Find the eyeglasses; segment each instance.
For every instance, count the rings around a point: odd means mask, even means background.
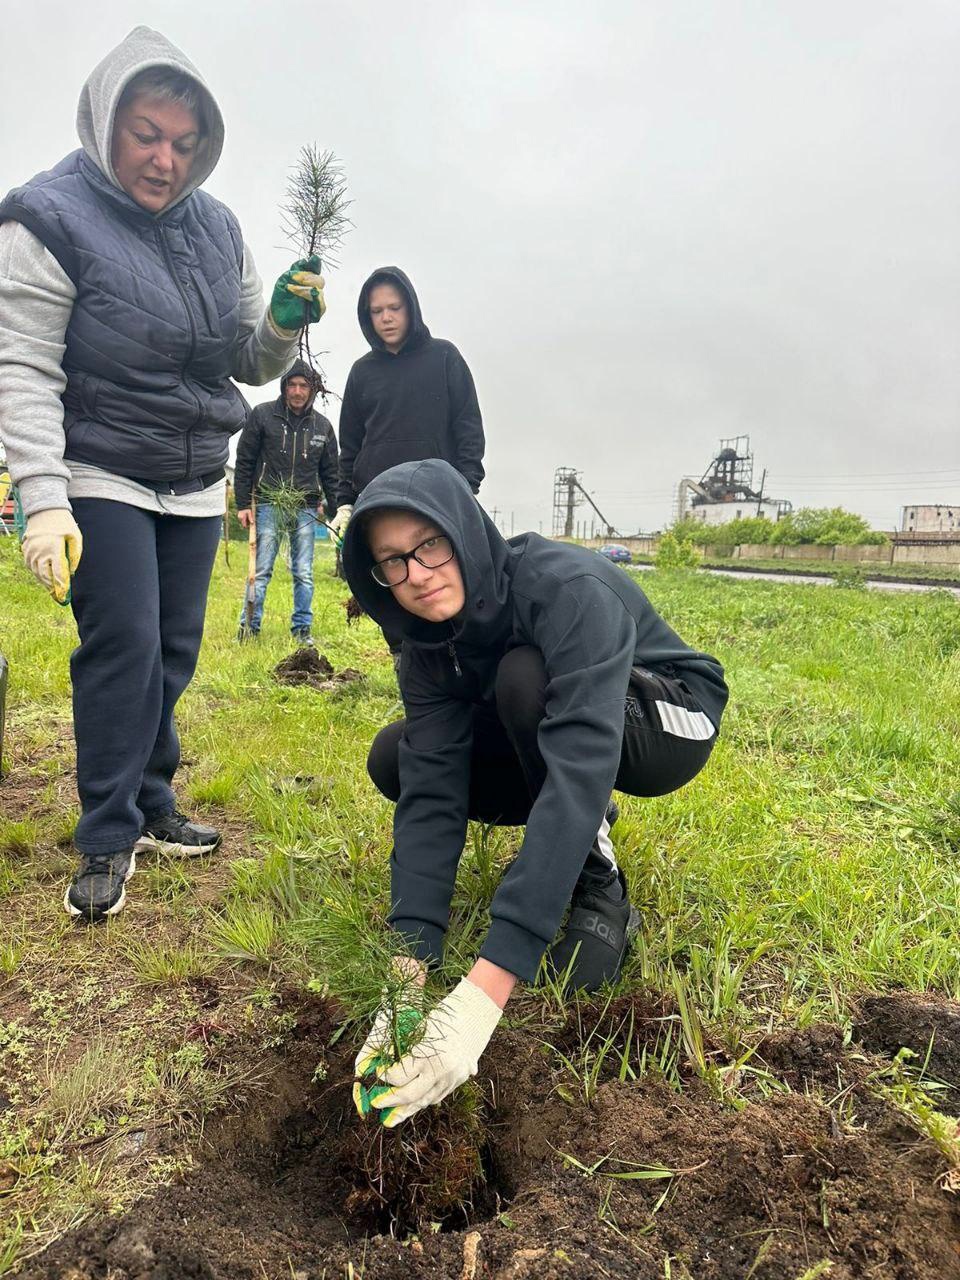
[[[374,564],[370,572],[377,583],[385,587],[394,587],[404,582],[408,576],[408,562],[412,558],[425,568],[438,568],[453,559],[455,552],[450,540],[446,536],[438,535],[427,539],[409,552],[394,555]]]

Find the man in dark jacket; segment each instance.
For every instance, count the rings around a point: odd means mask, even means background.
[[[358,304],[358,321],[372,350],[353,364],[345,387],[339,422],[340,472],[334,528],[342,533],[360,491],[379,473],[402,462],[433,458],[444,458],[463,475],[475,494],[483,479],[484,438],[482,420],[472,374],[457,348],[449,341],[433,337],[423,320],[417,295],[408,277],[396,266],[378,268],[363,285]]]
[[[248,528],[253,518],[253,497],[282,485],[304,493],[303,508],[289,534],[294,593],[291,629],[294,639],[301,644],[312,644],[313,551],[317,523],[315,511],[322,519],[335,511],[338,464],[337,442],[330,422],[312,407],[318,389],[315,374],[303,360],[296,360],[281,380],[281,395],[276,401],[263,403],[252,410],[243,429],[236,454],[235,489],[239,523]],[[255,606],[252,621],[254,635],[260,631],[265,596],[284,530],[278,526],[277,509],[269,501],[259,500],[256,506],[257,546]],[[326,500],[326,510],[321,504],[321,488]]]
[[[490,903],[491,927],[470,972],[425,1020],[421,1040],[398,1062],[378,1069],[390,1089],[374,1100],[392,1126],[444,1096],[473,1073],[516,982],[532,982],[569,906],[566,932],[551,948],[547,963],[573,986],[591,989],[618,978],[630,937],[639,924],[609,837],[613,787],[636,796],[657,796],[684,786],[701,770],[713,748],[728,692],[718,661],[688,647],[654,609],[632,577],[594,553],[527,533],[505,541],[455,470],[440,460],[396,466],[367,485],[345,536],[343,567],[360,605],[381,625],[403,633],[399,679],[406,719],[380,730],[369,754],[368,769],[379,790],[396,802],[389,916],[407,972],[440,959],[468,819],[525,826],[524,842]],[[383,1052],[383,1019],[379,1017],[356,1062],[362,1076]],[[373,1094],[357,1095],[369,1107]]]

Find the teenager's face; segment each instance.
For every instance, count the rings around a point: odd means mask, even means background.
[[[310,398],[311,389],[306,379],[297,375],[286,380],[284,396],[287,406],[296,413],[300,413],[304,409]]]
[[[391,591],[397,601],[405,610],[429,622],[445,622],[459,614],[465,604],[465,589],[456,556],[437,568],[427,568],[411,557],[407,562],[408,578],[397,586],[382,589]],[[442,531],[424,516],[411,512],[386,512],[373,516],[367,530],[368,545],[375,561],[380,562],[392,556],[409,552],[430,538],[442,536]]]
[[[397,351],[403,343],[408,333],[410,324],[409,311],[404,296],[398,288],[389,284],[378,284],[371,289],[368,304],[369,313],[374,330],[389,351]]]
[[[159,213],[181,194],[189,178],[200,139],[198,122],[193,112],[184,105],[141,94],[136,96],[117,112],[113,132],[111,156],[114,173],[123,190],[140,206],[151,213]]]

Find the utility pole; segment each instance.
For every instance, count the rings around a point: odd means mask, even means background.
[[[491,512],[491,519],[493,520],[495,527],[499,528],[498,522],[499,508],[494,507]]]
[[[763,493],[765,480],[767,472],[766,468],[763,469],[762,475],[758,493],[757,510],[756,515],[761,517],[762,511]]]

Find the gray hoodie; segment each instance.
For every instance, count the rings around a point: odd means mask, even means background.
[[[12,478],[19,485],[26,515],[48,508],[70,507],[69,497],[99,497],[174,514],[202,516],[217,514],[223,509],[223,482],[199,493],[172,498],[83,463],[65,463],[62,395],[66,381],[61,365],[76,289],[56,259],[21,221],[0,222],[0,430]],[[188,74],[201,88],[206,135],[179,203],[206,180],[219,160],[224,134],[222,117],[213,95],[192,63],[160,33],[138,26],[98,64],[83,87],[78,105],[77,128],[85,153],[115,188],[120,189],[110,159],[114,117],[124,89],[133,77],[149,67],[170,67]],[[278,332],[266,317],[261,281],[250,251],[244,246],[239,332],[233,358],[233,377],[256,386],[280,375],[292,357],[296,335]]]

